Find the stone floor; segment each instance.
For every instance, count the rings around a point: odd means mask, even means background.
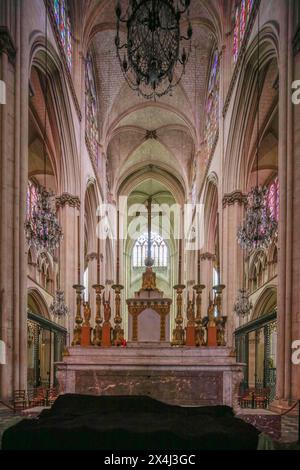
[[[268,435],[275,440],[279,440],[281,436],[281,417],[277,414],[270,411],[266,409],[252,409],[242,408],[237,415],[238,418],[242,419],[246,422],[251,424],[264,433]]]
[[[298,441],[299,420],[298,413],[291,415],[280,415],[265,409],[241,409],[237,416],[247,422],[252,424],[260,430],[264,436],[264,440],[270,438],[272,441],[273,448],[282,450],[286,449],[288,450],[292,449],[296,450],[300,450],[300,444]],[[271,450],[272,447],[268,448]]]
[[[286,415],[281,417],[281,438],[282,442],[295,442],[298,440],[299,426],[299,417],[296,415]]]
[[[22,419],[24,419],[24,417],[14,413],[11,409],[0,403],[0,450],[1,448],[2,440],[2,436],[5,430],[12,426],[18,422]]]

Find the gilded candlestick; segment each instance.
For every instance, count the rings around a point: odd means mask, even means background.
[[[100,239],[98,231],[97,233],[97,284],[92,288],[96,288],[97,285],[100,286]],[[99,231],[100,217],[100,216],[98,216],[98,229]],[[102,288],[100,291],[100,295],[101,293]],[[96,292],[97,294],[97,289]]]
[[[81,279],[80,262],[80,215],[78,215],[77,232],[77,252],[78,260],[77,267],[78,277],[78,281],[77,286],[80,286],[81,284]],[[73,286],[74,288],[76,287],[74,286]]]
[[[225,335],[225,329],[227,318],[227,316],[223,315],[222,310],[222,291],[224,290],[225,286],[226,285],[219,284],[215,286],[213,286],[213,290],[215,291],[215,296],[214,303],[217,313],[216,319],[217,333],[217,342],[218,346],[226,346]]]
[[[75,288],[76,294],[76,309],[75,324],[73,336],[72,346],[80,345],[81,343],[81,335],[83,319],[81,313],[82,298],[82,294],[85,289],[85,287],[79,284],[73,285],[74,290]]]
[[[97,346],[101,346],[102,334],[102,321],[103,321],[101,313],[101,293],[105,288],[104,286],[97,283],[91,287],[95,289],[96,295],[96,308],[95,323],[95,327],[93,331],[93,345]]]
[[[215,291],[215,297],[214,302],[217,312],[217,318],[220,318],[222,315],[222,292],[225,288],[225,285],[219,284],[215,286],[213,286],[213,290]]]
[[[195,290],[196,294],[196,316],[195,320],[196,326],[196,345],[199,346],[203,346],[205,345],[204,332],[204,328],[202,324],[202,311],[201,313],[202,305],[202,292],[205,288],[205,285],[200,284],[196,284],[193,288]]]
[[[176,289],[177,295],[176,303],[177,305],[177,311],[175,320],[176,326],[173,332],[172,345],[177,346],[181,346],[185,344],[184,331],[182,324],[183,324],[182,307],[183,302],[182,297],[183,290],[185,289],[185,285],[181,284],[174,286],[175,291]]]
[[[111,286],[115,293],[115,315],[114,320],[115,326],[113,330],[113,341],[114,345],[119,345],[121,344],[123,339],[124,339],[124,331],[121,327],[122,320],[121,311],[121,292],[123,289],[125,287],[119,284],[114,284],[116,285]]]

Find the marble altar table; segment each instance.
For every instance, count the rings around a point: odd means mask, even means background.
[[[63,361],[56,364],[59,384],[61,393],[72,393],[96,395],[147,395],[170,404],[199,406],[206,405],[226,405],[238,408],[237,400],[239,385],[243,377],[243,364],[236,363],[235,357],[230,349],[226,347],[209,348],[205,347],[171,347],[169,342],[155,343],[150,342],[142,343],[136,343],[132,342],[125,347],[117,347],[107,348],[74,346],[68,349],[69,355],[64,356]]]

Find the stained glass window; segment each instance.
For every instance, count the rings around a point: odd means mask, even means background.
[[[89,148],[94,158],[97,158],[98,150],[98,136],[97,113],[97,102],[95,81],[94,76],[93,63],[91,55],[89,54],[86,61],[85,79],[86,99],[85,104],[86,110],[86,137],[88,142]]]
[[[54,17],[59,31],[60,39],[61,43],[66,55],[67,62],[70,69],[72,65],[72,44],[71,29],[70,16],[69,16],[67,0],[53,0],[53,7]]]
[[[154,232],[151,232],[151,256],[154,260],[154,267],[167,267],[168,261],[168,248],[163,238],[158,234]],[[133,251],[133,267],[142,267],[145,265],[144,263],[147,256],[148,244],[148,235],[149,234],[145,233],[138,238],[134,246]]]
[[[267,198],[268,204],[269,209],[272,217],[278,222],[279,214],[279,184],[278,177],[276,177],[271,183],[269,186]]]
[[[219,60],[219,54],[217,50],[215,50],[210,71],[210,75],[208,87],[208,91],[206,105],[206,115],[205,138],[208,152],[208,156],[209,155],[213,147],[215,141],[219,126]]]
[[[60,17],[60,1],[58,0],[54,0],[53,4],[54,12],[55,19],[57,24],[59,25]]]
[[[235,21],[234,34],[234,38],[233,42],[234,42],[233,46],[233,50],[234,62],[236,62],[238,57],[239,47],[239,10],[240,9],[236,8],[235,15]]]
[[[36,184],[31,181],[28,181],[27,190],[27,220],[31,219],[35,208],[36,208],[37,203],[38,191]]]
[[[250,16],[254,1],[255,0],[240,0],[237,4],[235,8],[235,20],[233,42],[233,54],[234,62],[237,61],[241,45],[243,41],[245,33]]]

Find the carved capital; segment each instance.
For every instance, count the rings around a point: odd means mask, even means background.
[[[13,41],[9,32],[8,28],[4,26],[0,26],[0,54],[5,53],[7,54],[9,61],[13,64],[15,63],[16,51],[16,49]]]
[[[202,260],[216,261],[216,255],[208,252],[201,254],[200,259],[201,257],[201,261]]]
[[[85,259],[87,263],[91,261],[99,259],[98,258],[98,254],[96,252],[92,252],[88,254],[87,255]],[[99,255],[100,261],[103,261],[103,254],[101,254]]]
[[[80,208],[80,200],[78,196],[74,196],[68,193],[64,193],[60,196],[56,197],[56,208],[64,207],[66,205],[76,208],[79,210]]]
[[[242,191],[238,190],[224,195],[223,200],[223,207],[225,208],[226,206],[233,205],[236,203],[240,204],[241,205],[246,205],[247,203],[247,197]]]

